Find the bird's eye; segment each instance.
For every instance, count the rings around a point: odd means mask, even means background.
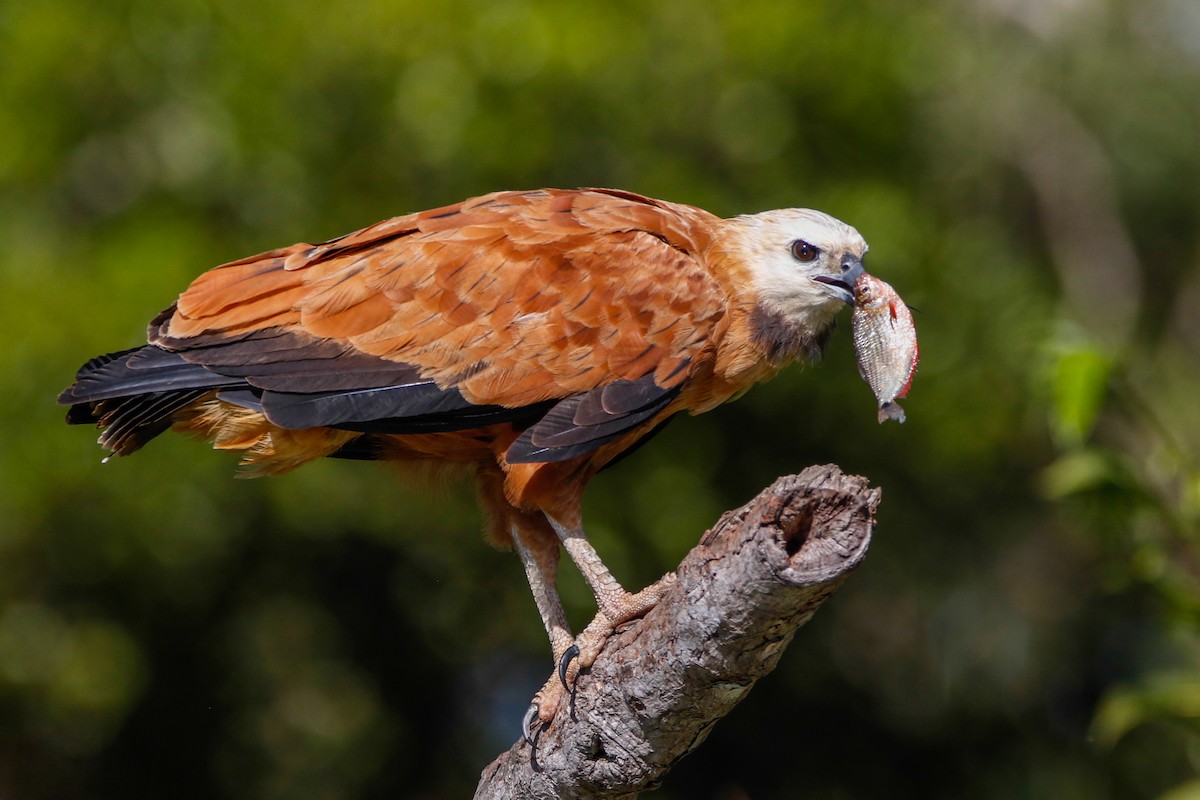
[[[797,240],[791,244],[791,252],[794,258],[801,262],[813,262],[820,254],[820,249],[817,247],[803,240]]]

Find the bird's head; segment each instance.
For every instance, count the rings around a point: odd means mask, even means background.
[[[854,283],[864,272],[863,259],[868,249],[866,242],[854,228],[822,212],[806,209],[782,209],[731,218],[726,250],[749,276],[748,288],[753,294],[756,335],[766,340],[771,350],[782,356],[818,355],[839,309],[854,303]]]

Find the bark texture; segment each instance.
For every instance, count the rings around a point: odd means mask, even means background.
[[[680,564],[674,584],[656,608],[611,636],[594,665],[578,677],[571,707],[560,707],[552,723],[536,736],[536,752],[522,740],[484,769],[475,798],[630,798],[656,785],[674,764],[701,744],[718,721],[743,699],[755,682],[774,668],[793,636],[866,555],[881,493],[861,477],[847,475],[827,464],[781,478],[742,508],[725,514]]]

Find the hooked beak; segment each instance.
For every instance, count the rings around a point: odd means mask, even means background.
[[[842,275],[838,276],[832,276],[822,275],[813,277],[813,280],[821,283],[828,287],[828,291],[836,297],[849,305],[855,305],[855,297],[854,286],[859,277],[866,273],[861,260],[858,256],[848,255],[843,257],[841,264]]]

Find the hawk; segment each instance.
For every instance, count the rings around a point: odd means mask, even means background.
[[[218,449],[238,451],[251,475],[279,474],[324,456],[458,466],[475,477],[490,542],[518,552],[559,668],[535,696],[523,728],[550,721],[565,693],[567,671],[590,665],[615,626],[650,610],[670,585],[670,575],[635,594],[621,587],[585,537],[580,500],[597,471],[652,436],[673,414],[709,411],[796,361],[819,358],[840,309],[852,303],[868,245],[855,229],[819,211],[790,208],[724,219],[694,207],[609,189],[544,190],[495,193],[387,220],[320,244],[301,243],[224,264],[199,275],[149,326],[147,345],[89,360],[60,397],[70,423],[94,423],[102,429],[99,443],[116,455],[127,455],[168,429],[198,434]],[[560,548],[565,549],[595,594],[599,613],[577,637],[571,632],[555,587]]]

